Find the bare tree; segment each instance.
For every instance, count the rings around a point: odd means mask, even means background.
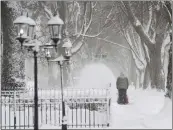
[[[151,13],[149,10],[149,16],[146,28],[142,25],[140,20],[139,19],[136,15],[133,9],[135,6],[134,7],[135,2],[124,2],[126,1],[122,2],[124,7],[125,7],[127,16],[133,27],[141,39],[144,45],[147,48],[149,56],[147,60],[147,70],[149,74],[151,81],[151,85],[160,89],[164,89],[164,80],[162,64],[161,59],[161,50],[162,46],[165,41],[166,38],[170,36],[169,35],[168,33],[170,28],[169,18],[169,14],[167,10],[166,11],[164,6],[161,5],[165,4],[160,2],[150,3],[152,4],[151,7],[155,8],[151,10]],[[169,44],[169,43],[170,42],[166,43]]]

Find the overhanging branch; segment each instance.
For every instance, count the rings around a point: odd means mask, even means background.
[[[86,33],[88,30],[92,22],[93,9],[93,4],[94,3],[90,2],[90,16],[89,21],[87,25],[83,34],[87,34]]]
[[[78,40],[76,46],[75,44],[71,51],[73,55],[77,53],[83,45],[84,43],[84,38],[83,36],[81,40],[80,38],[78,39],[79,41]]]
[[[146,30],[145,28],[146,33],[148,33],[150,28],[153,14],[152,7],[152,5],[150,9],[149,7],[149,18],[148,22],[146,26]]]
[[[139,20],[138,19],[133,13],[130,6],[130,2],[128,1],[123,1],[123,3],[127,11],[128,17],[132,25],[136,31],[139,35],[141,39],[145,42],[148,47],[151,48],[154,46],[152,45],[156,43],[154,42],[150,39],[149,35],[147,35]]]
[[[52,16],[53,18],[53,15],[51,11],[51,10],[48,9],[46,5],[43,5],[44,10],[49,20]]]
[[[106,42],[111,43],[111,44],[119,46],[128,50],[132,50],[129,48],[124,46],[114,42],[103,38],[98,38],[96,39],[102,40]]]
[[[133,49],[133,45],[131,40],[130,37],[129,33],[127,32],[128,33],[124,33],[124,36],[126,40],[129,45],[130,49],[132,52],[141,63],[143,66],[144,64],[140,57],[139,58],[139,54]]]
[[[171,6],[173,5],[169,4],[171,5],[167,4],[165,4],[165,2],[164,0],[163,4],[168,14],[168,20],[171,26],[172,22],[172,11]],[[167,2],[169,2],[168,0]],[[170,0],[170,2],[171,2],[171,1]]]

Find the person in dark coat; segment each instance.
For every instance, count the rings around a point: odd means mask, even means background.
[[[122,72],[119,77],[118,76],[116,84],[118,91],[118,104],[127,104],[128,102],[127,91],[129,84],[127,76],[126,78],[125,76]]]

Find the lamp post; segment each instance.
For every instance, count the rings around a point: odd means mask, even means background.
[[[58,58],[51,60],[48,58],[52,57],[50,56],[50,52],[51,50],[49,49],[53,49],[48,45],[45,46],[47,47],[44,47],[46,53],[47,59],[49,59],[48,61],[51,62],[58,62],[58,64],[60,68],[61,86],[61,93],[62,109],[62,130],[67,130],[67,125],[66,116],[65,107],[64,94],[63,90],[64,86],[63,73],[63,65],[67,60],[67,63],[70,59],[72,55],[71,52],[72,44],[70,40],[68,39],[70,38],[66,38],[63,40],[63,44],[61,49],[63,49],[62,56],[61,54]]]
[[[39,45],[35,42],[34,37],[34,28],[36,24],[35,25],[35,21],[28,17],[28,14],[26,18],[26,16],[21,16],[15,19],[13,23],[17,26],[17,32],[18,36],[16,38],[21,44],[22,49],[23,47],[24,46],[29,48],[33,51],[34,57],[34,130],[38,130],[38,75],[37,58],[37,54],[39,50]],[[31,43],[30,41],[31,39]]]
[[[63,86],[64,88],[63,83],[63,66],[62,61],[59,61],[60,70],[61,74],[61,86],[62,100],[62,105],[63,115],[62,130],[67,130],[67,124],[65,110],[65,104],[63,96]],[[63,62],[64,61],[69,61],[72,55],[71,51],[72,45],[71,40],[70,42],[69,38],[67,38],[63,40],[63,44],[64,43],[62,47],[64,49],[63,53],[64,52]]]
[[[39,50],[39,48],[41,45],[42,44],[35,40],[30,41],[33,43],[27,43],[23,44],[24,47],[29,48],[29,50],[33,52],[34,58],[34,130],[38,130],[39,129],[38,124],[39,117],[38,116],[38,68],[37,57]]]
[[[64,78],[63,73],[63,67],[64,61],[68,60],[66,59],[61,55],[61,56],[57,58],[54,60],[48,60],[51,62],[58,62],[58,64],[60,68],[60,75],[61,89],[61,96],[62,110],[62,130],[67,130],[67,126],[66,115],[65,109],[64,94],[63,90],[64,86],[64,83],[63,76]]]
[[[51,35],[51,39],[53,40],[55,48],[56,47],[58,46],[56,45],[60,43],[60,39],[62,39],[62,26],[64,23],[62,19],[59,19],[61,18],[57,15],[56,15],[50,19],[47,24],[48,24],[50,33]]]

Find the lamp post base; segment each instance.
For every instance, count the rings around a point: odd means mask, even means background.
[[[67,119],[65,115],[66,115],[65,112],[65,103],[66,102],[62,101],[62,112],[63,116],[62,123],[62,130],[67,130]]]
[[[67,130],[67,124],[62,124],[62,130]]]

